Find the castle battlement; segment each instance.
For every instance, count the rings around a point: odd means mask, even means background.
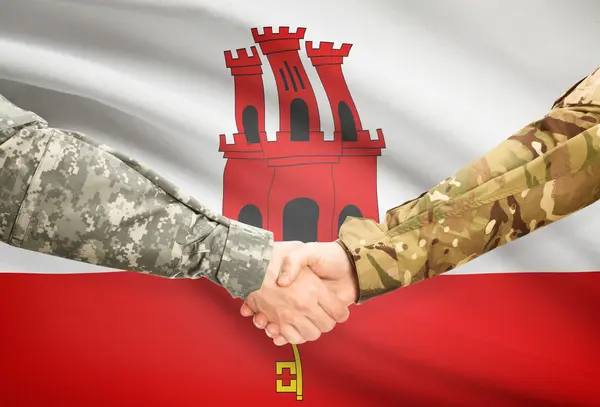
[[[234,143],[227,143],[225,134],[220,134],[220,142],[219,151],[226,154],[233,153],[260,153],[264,153],[264,158],[270,159],[305,156],[332,157],[343,155],[379,155],[380,151],[386,147],[382,129],[376,129],[378,139],[371,139],[370,130],[357,131],[357,141],[342,141],[341,132],[336,131],[334,140],[325,140],[323,132],[311,131],[309,141],[292,141],[290,132],[277,132],[276,140],[271,141],[267,140],[266,132],[259,132],[260,143],[248,143],[245,133],[233,133]]]
[[[227,68],[233,68],[253,66],[258,66],[263,65],[258,52],[255,46],[251,46],[250,49],[250,54],[246,48],[241,48],[236,50],[237,57],[233,57],[232,51],[226,51],[224,52],[226,64]]]
[[[233,133],[234,142],[229,144],[228,145],[225,134],[220,134],[219,152],[227,153],[236,152],[258,152],[262,153],[261,142],[257,143],[248,143],[247,138],[245,133]],[[260,132],[259,135],[262,140],[266,140],[266,132]]]
[[[332,65],[341,65],[343,62],[343,58],[347,57],[352,47],[352,44],[345,43],[338,49],[334,49],[334,42],[321,42],[318,47],[313,47],[313,41],[306,41],[305,43],[307,55],[311,60],[313,66]]]
[[[382,149],[386,149],[385,141],[382,129],[376,129],[377,139],[371,139],[370,130],[362,130],[357,132],[357,141],[343,141],[342,144],[343,155],[380,155]],[[335,139],[341,138],[341,132],[335,131]]]
[[[261,139],[262,147],[264,152],[265,158],[275,158],[295,156],[340,156],[342,149],[341,143],[335,140],[325,140],[324,132],[318,131],[311,131],[309,141],[295,141],[291,139],[291,132],[279,131],[276,134],[276,141],[269,141]]]
[[[325,140],[323,131],[310,131],[310,140],[306,141],[292,141],[290,132],[278,131],[275,141],[268,141],[265,139],[261,139],[264,157],[267,159],[267,165],[271,167],[283,167],[291,165],[312,165],[316,163],[337,163],[342,153],[342,143],[337,140]]]
[[[262,52],[266,55],[289,51],[296,51],[300,50],[300,40],[302,40],[306,31],[306,28],[298,27],[295,33],[290,31],[289,27],[279,27],[279,33],[273,33],[273,27],[265,27],[262,34],[259,33],[257,28],[252,28],[252,34],[255,42],[259,44]]]
[[[279,33],[273,33],[273,27],[263,27],[263,34],[259,33],[258,28],[252,28],[251,32],[256,43],[259,43],[267,41],[280,40],[299,40],[303,39],[307,28],[299,27],[297,28],[296,32],[291,32],[290,27],[284,26],[279,27]]]
[[[336,56],[347,57],[353,45],[348,43],[343,43],[339,49],[334,48],[334,42],[320,42],[319,46],[315,47],[313,45],[313,41],[307,41],[305,42],[307,54],[310,57],[327,57]]]

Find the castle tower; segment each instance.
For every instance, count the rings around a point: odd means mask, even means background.
[[[334,139],[342,142],[342,155],[337,165],[333,166],[335,189],[335,202],[334,217],[337,221],[335,235],[347,216],[365,217],[378,220],[379,216],[377,198],[377,156],[381,155],[381,149],[386,148],[382,130],[377,129],[377,140],[371,140],[370,132],[362,128],[360,117],[347,85],[342,69],[343,59],[348,56],[352,45],[344,43],[340,49],[334,49],[332,42],[321,42],[318,47],[314,47],[312,41],[306,41],[306,47],[307,54],[316,70],[327,95],[334,121]]]
[[[295,141],[309,141],[311,131],[320,132],[320,120],[317,102],[315,94],[298,53],[300,49],[300,40],[304,38],[306,28],[298,28],[295,33],[290,32],[289,27],[279,27],[279,33],[273,33],[272,27],[266,27],[261,35],[256,28],[251,29],[254,40],[260,47],[262,52],[268,59],[275,78],[278,92],[280,120],[278,138],[284,138]]]
[[[313,88],[299,55],[300,42],[304,37],[306,28],[298,28],[295,33],[290,31],[289,27],[279,27],[279,33],[274,33],[272,27],[265,27],[262,34],[256,29],[252,29],[253,38],[267,57],[274,75],[278,92],[280,121],[276,141],[270,142],[265,139],[261,140],[268,166],[275,169],[273,180],[269,196],[269,220],[268,227],[274,234],[277,240],[325,241],[333,239],[332,230],[333,214],[335,206],[332,164],[337,163],[341,152],[341,142],[326,141],[321,130],[319,110]]]
[[[255,47],[251,47],[251,54],[245,49],[237,49],[237,58],[234,58],[231,51],[225,51],[225,62],[234,78],[235,100],[235,119],[238,132],[233,135],[234,144],[227,144],[225,134],[220,135],[220,149],[227,161],[224,173],[223,214],[232,219],[263,228],[267,227],[268,209],[268,194],[274,170],[266,166],[261,145],[261,138],[266,139],[265,126],[265,101],[261,59]]]

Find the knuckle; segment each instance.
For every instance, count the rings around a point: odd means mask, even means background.
[[[279,311],[279,320],[284,321],[288,321],[288,322],[293,319],[294,315],[294,313],[290,310],[286,308]]]
[[[295,309],[301,311],[307,311],[310,307],[309,302],[305,296],[303,292],[302,294],[298,295],[295,295],[290,298],[290,301]]]
[[[311,310],[312,307],[306,302],[302,301],[298,301],[296,309],[297,308],[300,312],[305,313],[310,310]]]
[[[293,252],[287,252],[289,253],[285,253],[282,258],[282,262],[283,266],[288,267],[286,268],[291,268],[294,264],[296,260],[297,255]]]

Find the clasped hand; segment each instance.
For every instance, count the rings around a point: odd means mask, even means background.
[[[344,249],[337,242],[325,243],[277,242],[274,247],[271,261],[260,289],[250,294],[241,309],[241,314],[246,317],[254,316],[254,324],[260,329],[264,329],[277,346],[281,346],[287,343],[296,344],[317,340],[323,333],[331,331],[337,323],[345,322],[349,316],[349,306],[355,302],[358,294],[357,278]]]

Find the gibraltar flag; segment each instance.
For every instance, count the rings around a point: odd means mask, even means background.
[[[570,10],[555,6],[537,10],[534,4],[516,6],[497,1],[426,5],[341,0],[288,3],[268,0],[190,1],[123,0],[78,2],[20,0],[0,7],[0,94],[47,119],[54,126],[81,130],[139,159],[225,216],[272,230],[278,240],[331,241],[347,215],[380,219],[386,210],[420,194],[546,112],[554,98],[599,63],[586,44],[564,37],[563,32],[578,33],[585,39],[600,35],[592,12],[565,19]],[[351,319],[313,343],[278,348],[238,312],[241,303],[207,280],[172,280],[112,270],[0,246],[0,345],[0,407],[118,407],[256,406],[593,406],[598,405],[600,273],[581,271],[598,269],[597,240],[600,208],[596,205],[448,273],[351,308]],[[537,64],[553,55],[545,46],[551,43],[571,65]],[[561,30],[543,23],[560,20]]]

